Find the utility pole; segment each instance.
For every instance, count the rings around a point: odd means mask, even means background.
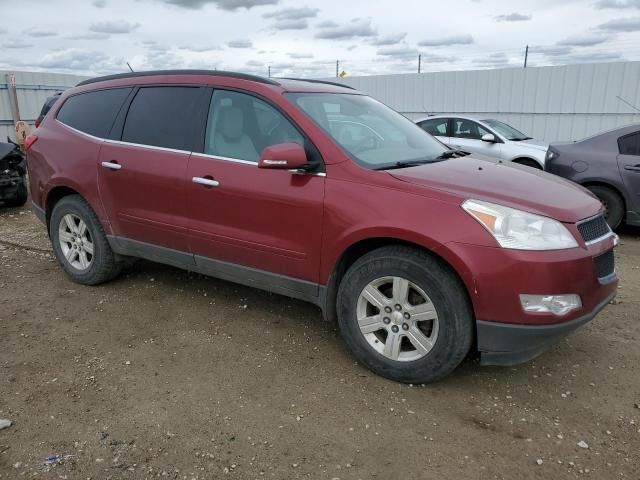
[[[422,73],[421,72],[421,54],[419,54],[418,59],[418,74]]]
[[[269,64],[268,69],[268,76],[270,79],[271,75],[271,67]]]
[[[129,63],[130,62],[126,62],[127,65],[130,71],[131,72],[133,73],[134,71]]]
[[[528,58],[529,47],[527,44],[525,51],[524,67],[526,70],[527,66]]]
[[[336,79],[339,78],[339,60],[336,60]]]

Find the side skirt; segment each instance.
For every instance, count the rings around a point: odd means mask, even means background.
[[[130,239],[109,235],[107,237],[111,247],[116,254],[127,256],[138,257],[155,262],[169,265],[213,277],[283,295],[312,303],[324,309],[325,287],[318,284],[257,269],[214,259]]]

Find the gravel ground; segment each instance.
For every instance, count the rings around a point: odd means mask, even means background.
[[[174,479],[297,479],[529,479],[640,479],[640,230],[625,231],[616,255],[621,283],[618,299],[588,325],[533,362],[514,368],[481,367],[469,359],[447,380],[427,387],[402,385],[377,377],[355,362],[345,350],[334,325],[323,322],[315,306],[141,260],[118,280],[99,287],[85,287],[69,282],[53,258],[43,227],[28,209],[0,210],[0,419],[11,419],[13,425],[0,431],[0,478],[93,479],[169,478]]]

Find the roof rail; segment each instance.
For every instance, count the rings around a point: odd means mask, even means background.
[[[299,78],[281,77],[277,77],[283,80],[303,81],[304,82],[323,84],[331,85],[345,88],[353,90],[355,90],[355,88],[341,83],[328,81],[312,79]]]
[[[130,72],[97,77],[85,80],[75,86],[81,86],[104,81],[119,79],[133,78],[149,76],[164,75],[202,75],[221,76],[242,79],[272,85],[279,85],[279,83],[270,79],[254,75],[241,73],[217,70],[175,69],[177,70],[160,70],[152,71]]]

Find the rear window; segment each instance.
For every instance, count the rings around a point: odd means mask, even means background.
[[[117,89],[100,90],[80,94],[69,97],[64,103],[58,112],[57,119],[61,122],[71,127],[88,134],[101,138],[107,137],[117,114],[127,96],[132,88],[119,88]]]
[[[638,132],[633,134],[627,135],[618,139],[619,153],[625,155],[629,155],[640,156],[640,132]]]
[[[423,121],[418,124],[421,128],[432,135],[437,136],[447,136],[448,118],[440,118],[438,119],[434,119]]]
[[[132,102],[129,109],[122,134],[122,141],[139,144],[182,150],[191,150],[194,137],[194,119],[201,93],[200,87],[181,87],[146,87],[139,90]]]

